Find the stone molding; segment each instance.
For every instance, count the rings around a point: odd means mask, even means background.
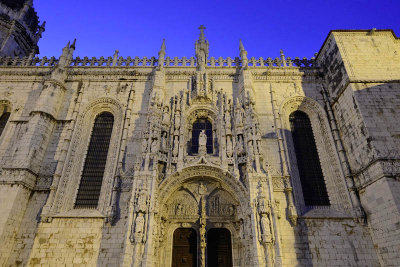
[[[79,185],[89,143],[95,117],[102,112],[111,112],[114,116],[114,121],[113,130],[109,147],[106,165],[97,209],[101,214],[106,214],[110,201],[115,171],[117,164],[117,158],[119,150],[120,139],[122,132],[123,111],[122,106],[118,101],[111,98],[103,97],[93,101],[86,106],[82,114],[77,121],[65,164],[58,188],[53,206],[52,213],[66,212],[73,209],[75,200]]]
[[[311,123],[318,153],[331,205],[338,210],[351,210],[351,206],[347,186],[346,188],[345,179],[338,155],[334,143],[327,117],[323,107],[314,100],[305,96],[294,96],[285,100],[280,107],[280,112],[283,128],[288,133],[283,135],[287,146],[289,166],[292,166],[291,175],[294,186],[295,194],[297,202],[301,209],[304,210],[305,206],[303,201],[301,185],[297,170],[293,170],[293,166],[297,166],[290,129],[289,117],[291,113],[297,110],[305,112],[309,116]]]

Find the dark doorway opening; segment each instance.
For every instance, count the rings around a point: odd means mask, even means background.
[[[222,228],[212,228],[207,233],[207,267],[232,267],[232,256],[231,239],[231,235],[228,229]]]
[[[174,231],[173,237],[173,244],[172,263],[172,267],[197,267],[197,234],[195,230],[191,228],[179,228]]]

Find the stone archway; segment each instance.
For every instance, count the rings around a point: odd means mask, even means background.
[[[174,252],[173,247],[174,232],[180,228],[193,228],[197,233],[197,266],[205,266],[206,262],[206,250],[207,244],[206,233],[212,229],[226,229],[230,234],[231,243],[230,246],[230,259],[233,265],[242,265],[240,260],[246,257],[249,253],[250,248],[246,246],[249,235],[244,233],[250,229],[250,220],[246,220],[249,210],[243,187],[235,178],[221,172],[218,168],[207,166],[192,167],[193,172],[185,171],[187,176],[182,178],[182,173],[176,177],[169,177],[171,184],[160,185],[159,198],[159,212],[156,221],[158,221],[160,226],[160,240],[155,248],[158,254],[160,266],[170,266],[173,262],[172,256]],[[208,169],[206,173],[200,173],[198,171]],[[212,175],[213,171],[218,173],[222,176]],[[167,187],[169,192],[164,191]]]

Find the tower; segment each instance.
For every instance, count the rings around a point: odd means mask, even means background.
[[[45,21],[40,26],[38,17],[33,7],[33,0],[2,0],[0,3],[0,56],[21,57],[30,55],[31,53],[36,54],[40,52],[37,44],[45,29]]]

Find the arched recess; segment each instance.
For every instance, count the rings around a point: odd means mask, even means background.
[[[251,224],[250,215],[251,209],[249,201],[250,198],[247,191],[241,183],[234,177],[224,172],[220,169],[216,167],[204,165],[194,165],[186,168],[179,172],[175,173],[163,181],[159,186],[157,204],[158,207],[155,225],[158,225],[160,235],[158,239],[159,241],[155,248],[157,255],[162,263],[160,266],[171,266],[172,254],[172,246],[173,234],[175,230],[182,227],[195,229],[201,235],[199,220],[201,216],[202,206],[202,201],[205,201],[206,225],[206,230],[214,228],[226,228],[231,233],[232,241],[232,249],[233,261],[235,266],[241,266],[245,264],[242,260],[251,254],[249,244]]]
[[[325,182],[328,193],[330,203],[333,208],[341,210],[351,210],[351,207],[348,190],[345,183],[345,179],[336,149],[326,114],[323,108],[313,99],[303,96],[294,96],[284,101],[281,106],[280,111],[280,116],[282,123],[282,129],[286,147],[287,155],[287,159],[290,174],[292,178],[294,196],[297,204],[302,211],[305,212],[305,205],[298,171],[297,164],[289,119],[290,115],[296,111],[301,111],[307,114],[311,122],[312,129]]]
[[[104,216],[108,210],[112,191],[112,187],[116,166],[117,168],[117,160],[122,132],[123,111],[121,106],[118,101],[110,98],[100,98],[87,105],[76,123],[72,139],[68,151],[67,156],[56,194],[53,206],[53,213],[74,211],[73,207],[78,189],[89,144],[91,134],[96,116],[104,112],[110,112],[114,117],[114,123],[107,155],[107,160],[105,168],[97,210]]]
[[[211,123],[212,127],[212,143],[213,147],[212,152],[214,154],[218,153],[217,148],[218,148],[217,139],[217,130],[218,126],[216,125],[217,117],[217,111],[213,107],[206,105],[196,105],[191,108],[184,113],[186,113],[185,130],[185,139],[187,143],[187,154],[191,154],[191,146],[193,126],[195,122],[204,119]]]

